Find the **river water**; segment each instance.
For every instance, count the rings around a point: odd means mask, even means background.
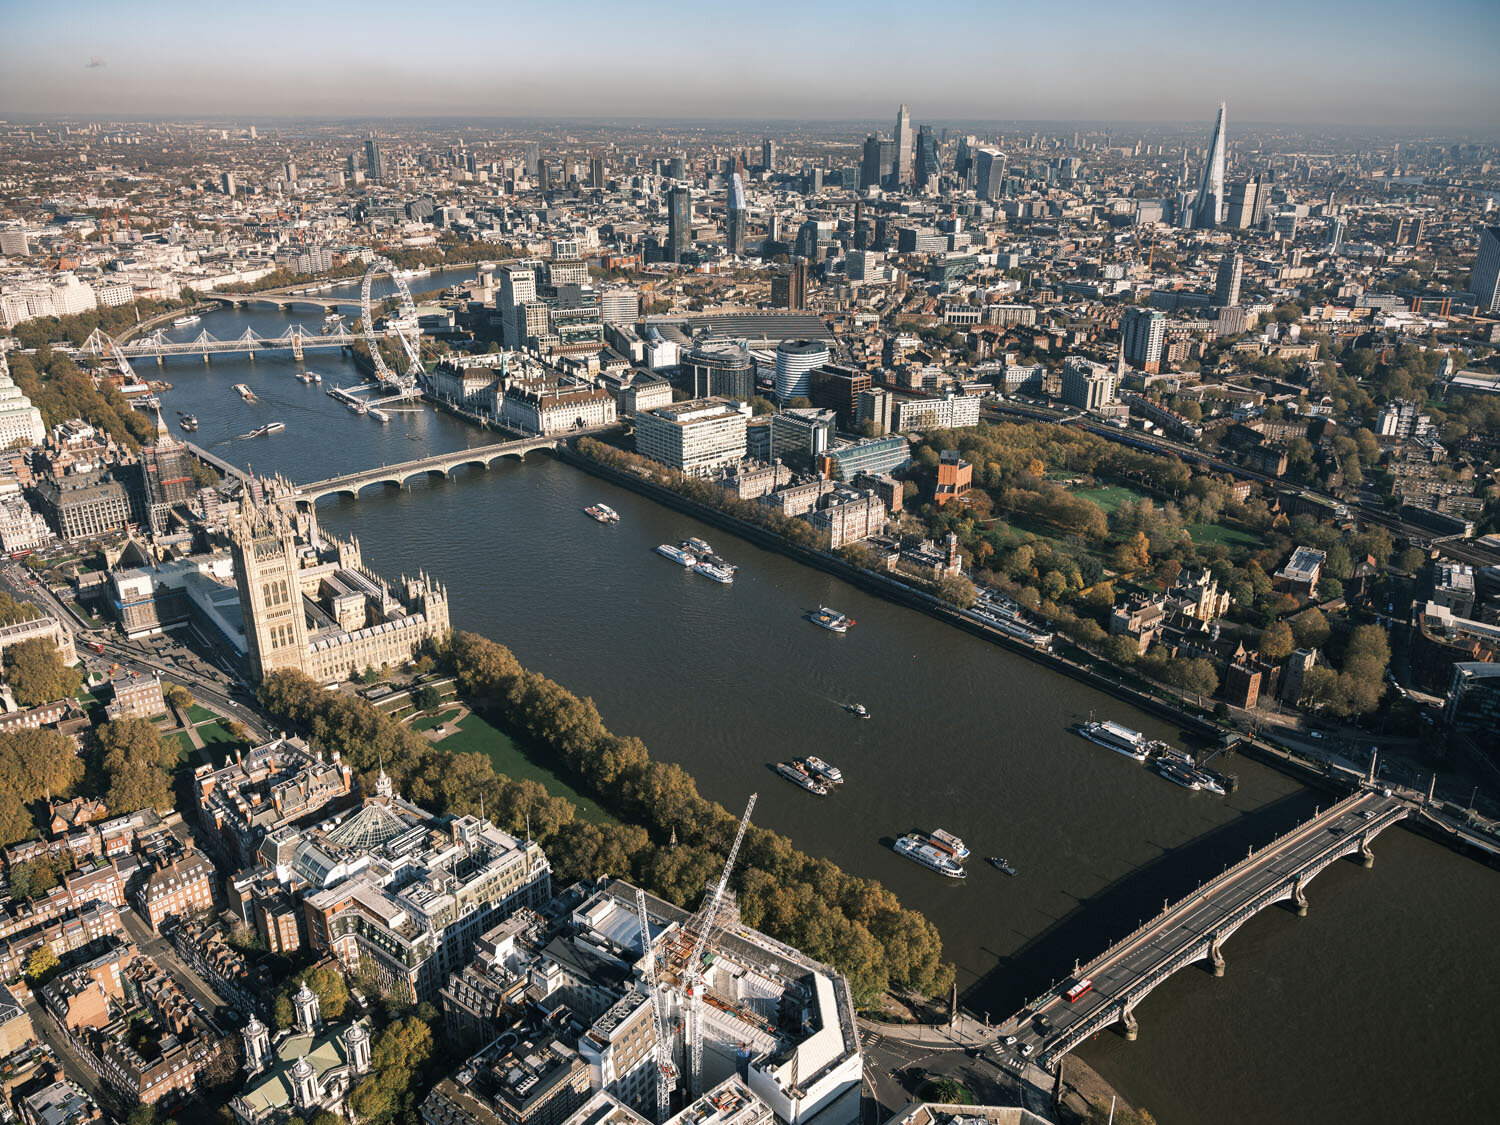
[[[1175,899],[1330,799],[1259,764],[1234,760],[1241,787],[1227,798],[1188,792],[1067,731],[1092,712],[1179,742],[1175,728],[1001,649],[538,454],[398,490],[380,486],[318,506],[327,529],[360,538],[367,561],[388,575],[424,567],[449,585],[454,623],[507,643],[524,663],[593,698],[611,729],[641,736],[657,758],[682,763],[705,794],[736,810],[758,789],[757,822],[787,833],[799,847],[883,882],[938,924],[970,1011],[1004,1015]],[[1488,1003],[1498,991],[1491,950],[1500,920],[1500,874],[1398,828],[1377,839],[1373,869],[1340,861],[1313,881],[1307,918],[1272,907],[1226,942],[1226,977],[1186,969],[1140,1004],[1137,1043],[1106,1032],[1079,1054],[1162,1123],[1478,1120],[1491,1100],[1482,1078],[1500,1052],[1500,1026]],[[493,440],[493,436],[422,407],[381,426],[294,379],[290,356],[167,361],[165,409],[199,416],[198,441],[230,461],[301,481]],[[959,833],[975,853],[966,883],[948,882],[894,855],[889,841],[910,829],[938,827]],[[667,563],[654,546],[701,535],[741,569],[729,588]],[[826,801],[801,792],[769,771],[775,761],[814,752],[842,768],[848,783]],[[250,309],[209,314],[202,325],[217,337],[278,333],[302,314]],[[844,637],[812,627],[801,615],[822,602],[858,619]],[[351,362],[332,352],[309,352],[306,365],[347,386],[358,379]],[[579,510],[600,499],[621,512],[621,524],[603,528]],[[286,422],[284,433],[248,440],[236,437],[271,419]],[[1002,854],[1020,870],[1010,879],[981,861]],[[249,382],[262,402],[243,403],[230,386]],[[874,713],[862,722],[841,707],[856,699]],[[463,276],[417,281],[423,290]]]

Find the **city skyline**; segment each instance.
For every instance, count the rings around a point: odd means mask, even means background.
[[[557,31],[547,10],[460,4],[443,12],[446,27],[467,29],[462,36],[434,31],[429,42],[396,32],[410,12],[383,0],[357,9],[308,10],[277,2],[256,9],[256,22],[293,29],[266,52],[238,10],[211,11],[164,0],[109,10],[69,3],[6,16],[14,58],[0,79],[0,115],[259,117],[414,117],[675,119],[689,106],[695,119],[832,121],[888,119],[890,101],[906,101],[914,124],[929,121],[1109,121],[1172,124],[1200,119],[1204,102],[1230,101],[1241,123],[1493,131],[1500,79],[1485,50],[1500,30],[1500,10],[1479,0],[1439,0],[1413,25],[1408,8],[1392,3],[1306,7],[1274,2],[1250,22],[1174,2],[1157,8],[1155,20],[1128,17],[1101,3],[1083,3],[1062,37],[1042,13],[961,5],[962,42],[1006,44],[1005,82],[982,81],[979,57],[955,50],[953,36],[891,36],[910,11],[887,3],[824,6],[814,11],[777,2],[763,6],[752,23],[678,4],[645,20],[614,6],[586,3],[573,9],[566,63],[544,48]],[[810,36],[830,45],[816,67],[787,45]],[[724,82],[725,52],[700,49],[704,43],[732,43],[742,81]],[[57,36],[57,24],[75,16],[76,35]],[[672,65],[633,65],[644,58]]]

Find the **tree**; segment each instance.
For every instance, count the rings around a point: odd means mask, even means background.
[[[42,983],[58,970],[60,963],[59,959],[50,944],[42,944],[27,957],[25,975],[32,984]]]
[[[65,665],[55,645],[47,638],[33,638],[5,648],[4,656],[5,678],[17,703],[23,707],[32,707],[75,695],[81,683],[81,676],[78,671]]]
[[[431,685],[425,685],[416,692],[413,698],[414,705],[418,711],[434,711],[442,705],[442,695],[438,688]]]
[[[1312,609],[1291,619],[1291,630],[1299,648],[1318,648],[1327,642],[1331,632],[1326,616],[1319,609]]]
[[[177,746],[164,743],[155,727],[144,719],[130,717],[105,723],[95,730],[96,756],[99,767],[108,780],[107,804],[114,813],[122,814],[150,807],[166,814],[172,807],[169,771],[177,762]]]
[[[181,685],[172,682],[164,681],[162,685],[163,693],[167,703],[172,707],[184,710],[193,705],[195,701],[194,697],[190,691]]]
[[[1279,663],[1289,657],[1296,646],[1292,628],[1284,621],[1276,621],[1264,631],[1260,639],[1258,649],[1260,656],[1271,663]]]

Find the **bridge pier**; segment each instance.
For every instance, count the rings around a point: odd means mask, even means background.
[[[1134,1014],[1134,1001],[1126,1003],[1121,1012],[1121,1021],[1124,1031],[1124,1038],[1128,1041],[1135,1041],[1138,1037],[1139,1026]]]
[[[292,336],[292,351],[294,359],[300,362],[304,359],[302,340],[300,333]]]
[[[1302,875],[1298,875],[1294,882],[1292,890],[1292,900],[1297,916],[1305,917],[1308,911],[1308,903],[1305,892],[1306,878]]]
[[[1370,846],[1370,839],[1368,835],[1362,835],[1360,839],[1360,844],[1359,853],[1362,866],[1368,869],[1372,867],[1374,862],[1374,856]]]
[[[1208,957],[1211,964],[1213,976],[1217,978],[1224,976],[1226,962],[1222,952],[1222,938],[1216,935],[1211,941],[1208,952]]]

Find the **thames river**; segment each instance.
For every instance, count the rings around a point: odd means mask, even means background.
[[[502,640],[528,665],[593,698],[612,730],[641,736],[656,757],[681,763],[706,795],[736,811],[758,789],[757,822],[788,834],[799,847],[884,883],[938,924],[969,1010],[999,1019],[1162,907],[1330,799],[1268,768],[1238,758],[1239,789],[1228,798],[1188,792],[1067,731],[1092,713],[1180,742],[1171,726],[985,642],[535,453],[527,459],[322,503],[318,515],[332,533],[359,536],[367,562],[389,576],[423,567],[449,585],[454,624]],[[1227,975],[1185,969],[1139,1005],[1140,1040],[1104,1033],[1079,1054],[1164,1125],[1224,1122],[1479,1120],[1492,1111],[1487,1075],[1500,1051],[1492,945],[1500,924],[1500,874],[1401,829],[1377,839],[1373,869],[1340,861],[1311,883],[1307,918],[1272,907],[1226,942]],[[197,414],[196,441],[236,464],[302,481],[495,440],[495,436],[424,408],[398,413],[387,427],[350,413],[323,390],[359,379],[350,361],[333,351],[307,353],[306,366],[324,374],[323,389],[298,382],[290,355],[137,363],[142,376],[168,379],[164,415]],[[946,881],[894,855],[889,841],[910,829],[940,827],[961,834],[975,854],[967,882]],[[741,569],[728,588],[669,564],[652,549],[697,534]],[[209,313],[201,325],[217,337],[280,333],[296,318],[312,327],[322,315],[261,309]],[[823,801],[770,773],[775,761],[814,752],[842,769],[847,784]],[[843,637],[810,626],[801,615],[825,603],[858,619]],[[579,509],[602,499],[622,513],[619,525],[598,526]],[[990,853],[1007,857],[1020,873],[1011,879],[981,862]],[[253,440],[238,437],[267,421],[284,421],[286,431]],[[247,381],[261,401],[246,404],[230,388]],[[842,705],[862,701],[874,716],[861,722]],[[465,275],[415,281],[424,290]]]

